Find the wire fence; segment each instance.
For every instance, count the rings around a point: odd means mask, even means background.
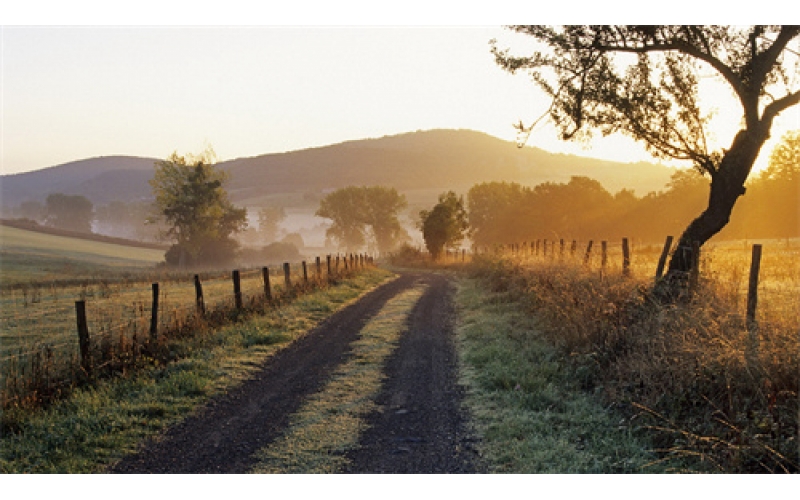
[[[789,325],[800,325],[800,239],[708,243],[703,246],[698,255],[697,279],[713,282],[717,291],[731,299],[743,316],[748,313],[748,302],[753,300],[753,293],[757,296],[757,308],[752,311],[754,319]],[[676,249],[671,237],[662,245],[647,244],[625,238],[617,241],[584,241],[557,239],[550,240],[544,239],[506,245],[482,246],[474,249],[477,254],[500,254],[512,257],[524,264],[581,265],[585,270],[607,275],[624,274],[641,279],[659,279],[663,274],[667,259]],[[758,247],[758,273],[754,278],[750,272],[753,267],[754,247]],[[453,262],[458,262],[459,254],[447,255]]]
[[[307,262],[221,272],[163,274],[158,282],[126,280],[85,282],[74,286],[35,286],[0,291],[0,385],[4,406],[30,396],[34,393],[64,386],[133,364],[146,351],[156,349],[165,338],[198,326],[199,322],[218,321],[236,310],[253,310],[268,305],[276,306],[298,295],[329,284],[372,265],[372,256],[351,255],[330,255]]]

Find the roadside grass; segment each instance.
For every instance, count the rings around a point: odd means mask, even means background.
[[[178,341],[174,345],[185,357],[165,366],[152,366],[123,376],[98,381],[95,385],[77,389],[64,400],[56,402],[47,408],[31,409],[18,408],[3,416],[6,426],[0,439],[0,473],[87,473],[100,472],[134,450],[139,442],[182,420],[211,397],[222,392],[248,377],[268,358],[300,337],[333,312],[353,302],[368,291],[393,278],[393,274],[385,270],[373,269],[342,281],[338,285],[313,292],[277,309],[265,309],[264,314],[252,316],[241,322]]]
[[[622,414],[611,407],[606,407],[598,396],[582,390],[575,372],[558,350],[541,335],[536,319],[507,293],[491,291],[477,279],[461,278],[455,300],[458,312],[457,341],[460,362],[461,382],[467,389],[465,404],[471,414],[476,434],[480,437],[479,450],[492,473],[657,473],[666,470],[651,450],[652,446],[639,435]]]
[[[353,347],[350,359],[335,371],[324,388],[307,400],[291,418],[289,427],[283,436],[256,454],[260,462],[250,471],[254,473],[288,473],[299,474],[340,472],[347,463],[345,453],[357,446],[359,438],[365,427],[364,418],[376,408],[374,401],[380,390],[385,377],[383,370],[386,361],[396,347],[400,336],[406,327],[406,319],[427,287],[417,286],[402,293],[392,299],[365,325]]]

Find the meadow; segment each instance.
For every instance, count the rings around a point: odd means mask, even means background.
[[[154,265],[163,260],[163,251],[131,247],[57,236],[1,226],[3,240],[0,297],[0,388],[3,396],[3,407],[32,404],[58,395],[80,381],[105,373],[123,372],[150,356],[156,358],[170,355],[153,351],[169,336],[218,325],[266,305],[278,305],[312,289],[352,274],[353,262],[348,265],[336,255],[332,257],[332,276],[327,275],[327,262],[323,256],[318,270],[315,262],[308,262],[305,275],[300,263],[291,263],[288,288],[283,266],[268,267],[271,298],[267,299],[263,268],[238,270],[242,307],[236,307],[232,270],[176,272]],[[81,356],[76,301],[84,302],[91,346],[89,362]],[[158,283],[158,314],[155,336],[152,332],[153,283]],[[198,308],[195,275],[200,279],[203,295],[203,312]],[[95,373],[87,373],[87,367],[92,367]]]
[[[675,303],[663,303],[650,295],[661,246],[632,244],[630,274],[622,274],[621,244],[609,244],[605,267],[595,252],[585,262],[585,241],[574,254],[551,247],[546,255],[524,246],[480,255],[471,266],[472,276],[483,282],[490,299],[518,304],[536,321],[536,338],[546,340],[570,366],[572,378],[581,388],[627,414],[619,426],[646,433],[665,470],[720,472],[798,472],[798,374],[800,370],[800,243],[796,240],[714,242],[703,247],[698,287]],[[756,321],[749,325],[745,316],[752,243],[763,244]],[[525,391],[526,375],[523,370],[517,379],[504,377]]]

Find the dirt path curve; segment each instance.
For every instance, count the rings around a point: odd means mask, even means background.
[[[352,464],[346,472],[359,473],[483,473],[474,445],[474,440],[467,430],[467,417],[461,407],[463,389],[457,384],[457,359],[453,343],[454,339],[453,322],[455,315],[452,299],[454,290],[450,281],[441,275],[427,274],[419,280],[429,284],[429,288],[416,305],[409,319],[408,330],[401,339],[398,348],[387,363],[386,372],[388,380],[377,400],[380,410],[373,413],[368,419],[369,429],[361,436],[360,447],[348,456]]]
[[[169,430],[158,440],[148,442],[135,454],[124,459],[108,471],[116,473],[245,473],[254,465],[253,454],[279,437],[288,424],[290,415],[300,407],[304,399],[321,388],[333,370],[347,359],[351,344],[365,324],[395,295],[421,281],[430,285],[411,315],[409,329],[388,364],[388,380],[378,402],[385,405],[384,410],[370,417],[371,428],[362,438],[364,449],[352,454],[353,467],[346,472],[475,472],[476,459],[463,428],[465,420],[459,406],[460,394],[455,381],[455,357],[452,345],[452,319],[451,286],[445,277],[427,273],[404,273],[396,280],[374,290],[357,302],[333,315],[308,334],[274,356],[247,382],[214,400],[194,415]]]

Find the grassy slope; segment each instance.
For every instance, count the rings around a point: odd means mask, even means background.
[[[4,283],[22,282],[39,279],[48,279],[68,276],[73,277],[78,271],[83,270],[89,274],[95,274],[100,271],[150,267],[164,259],[164,250],[159,250],[133,247],[69,237],[59,236],[0,225],[0,276]]]
[[[621,416],[602,406],[598,399],[579,388],[574,375],[553,347],[538,336],[536,320],[523,312],[521,307],[502,294],[489,292],[475,280],[461,279],[457,295],[459,353],[462,364],[462,382],[468,389],[466,404],[472,414],[477,433],[482,438],[481,453],[493,472],[508,473],[611,473],[660,472],[661,466],[644,467],[656,459],[648,450],[649,445],[639,440]]]
[[[190,356],[165,367],[154,367],[133,375],[98,382],[96,387],[77,390],[68,398],[47,409],[6,416],[6,420],[14,422],[15,432],[3,435],[0,443],[0,473],[74,473],[99,472],[125,455],[134,451],[140,441],[181,420],[211,397],[229,388],[253,372],[264,360],[302,335],[333,312],[341,308],[392,276],[388,271],[374,270],[345,281],[340,285],[301,297],[291,304],[245,322],[225,327],[185,348]]]

